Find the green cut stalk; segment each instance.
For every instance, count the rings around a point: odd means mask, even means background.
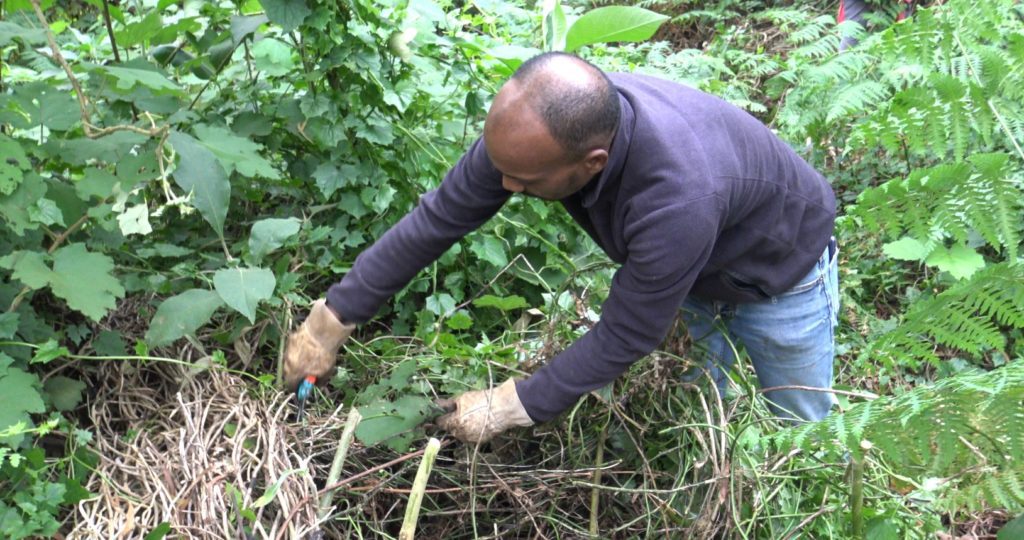
[[[352,408],[348,415],[346,423],[341,436],[340,443],[333,460],[326,485],[330,486],[334,484],[338,481],[348,450],[352,443],[354,432],[362,418],[360,413],[356,408]],[[332,507],[334,493],[333,490],[324,494],[321,498],[319,504],[318,519],[323,520],[329,515]]]
[[[440,447],[440,440],[431,437],[426,448],[419,468],[412,487],[403,523],[399,535],[399,540],[413,540],[415,533],[415,529],[423,497],[432,468]]]

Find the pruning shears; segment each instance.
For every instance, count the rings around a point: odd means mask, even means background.
[[[301,421],[303,417],[306,400],[308,399],[316,382],[316,376],[309,375],[301,382],[296,391],[296,395],[298,403],[297,421]]]

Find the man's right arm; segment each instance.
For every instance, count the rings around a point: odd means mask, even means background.
[[[482,138],[479,138],[446,176],[439,188],[424,195],[419,205],[415,208],[358,257],[350,272],[338,283],[332,286],[327,293],[327,305],[347,323],[361,324],[373,317],[383,303],[400,290],[421,270],[434,261],[458,240],[484,223],[498,211],[511,194],[501,186],[501,177],[487,155]]]

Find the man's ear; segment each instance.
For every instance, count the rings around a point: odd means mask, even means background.
[[[584,158],[583,163],[588,174],[592,176],[602,171],[607,164],[609,158],[608,151],[605,149],[598,148],[588,152]]]

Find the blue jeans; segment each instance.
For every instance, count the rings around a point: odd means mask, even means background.
[[[838,250],[833,240],[808,275],[787,292],[758,302],[738,304],[689,298],[683,303],[683,317],[695,347],[705,352],[709,374],[723,394],[728,380],[727,374],[735,360],[733,344],[743,343],[750,357],[761,387],[800,386],[828,389],[832,386],[835,328],[838,322],[839,304],[837,266]],[[788,389],[765,392],[772,411],[784,417],[811,421],[823,419],[836,402],[834,394],[827,392]]]

